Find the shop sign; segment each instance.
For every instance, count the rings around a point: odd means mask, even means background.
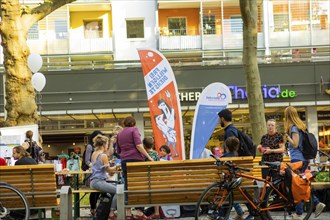
[[[280,86],[269,86],[266,84],[262,87],[261,91],[262,89],[263,98],[266,99],[288,98],[293,98],[297,96],[296,91],[287,89],[283,90],[281,90]],[[234,100],[241,99],[247,99],[247,93],[245,89],[241,87],[235,86],[228,86],[231,91],[232,95]]]
[[[261,88],[264,100],[265,99],[277,99],[279,98],[284,99],[288,99],[296,97],[297,95],[296,91],[288,89],[281,89],[280,86],[269,86],[266,84]],[[228,86],[228,87],[231,91],[233,100],[242,100],[247,99],[247,93],[245,89],[245,88],[240,87],[236,86]],[[196,101],[198,100],[201,93],[202,92],[179,92],[180,101]]]

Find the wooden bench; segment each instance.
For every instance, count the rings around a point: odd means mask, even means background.
[[[0,181],[5,182],[16,187],[22,191],[25,195],[28,200],[31,209],[41,209],[59,207],[59,204],[57,200],[56,179],[55,177],[54,166],[53,164],[45,164],[43,165],[31,165],[9,166],[0,166]],[[0,199],[3,204],[6,208],[18,208],[16,203],[13,203],[12,199],[7,199],[5,194],[0,193]],[[41,217],[39,214],[39,218]]]
[[[128,190],[124,190],[123,184],[119,184],[117,187],[117,199],[118,219],[125,219],[125,208],[129,207],[144,206],[167,205],[186,205],[190,204],[194,205],[197,203],[200,196],[206,187],[219,180],[219,174],[223,171],[227,171],[227,168],[223,167],[218,168],[214,163],[215,159],[209,159],[189,160],[177,161],[138,162],[132,162],[127,164],[127,173]],[[252,169],[251,171],[245,173],[252,175],[253,171],[253,157],[234,157],[232,158],[221,158],[222,161],[232,161],[239,166]],[[249,187],[253,187],[252,180],[245,179],[242,184],[242,186]],[[235,200],[244,200],[240,197],[237,197],[237,193],[234,193]],[[125,195],[129,198],[125,201]]]

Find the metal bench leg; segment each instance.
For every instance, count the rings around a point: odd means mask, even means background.
[[[125,219],[125,213],[126,215],[125,206],[125,199],[124,188],[124,184],[118,184],[117,187],[117,218],[120,219]]]
[[[72,220],[72,191],[70,186],[63,186],[61,187],[60,196],[60,219],[63,219]]]

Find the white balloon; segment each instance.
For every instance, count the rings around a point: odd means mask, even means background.
[[[28,66],[33,73],[35,73],[39,71],[41,69],[43,61],[41,56],[39,54],[31,53],[29,56],[27,61],[28,65]]]
[[[46,80],[45,76],[41,73],[37,72],[38,73],[33,74],[32,79],[32,84],[36,91],[40,92],[41,91],[42,91],[46,84]]]

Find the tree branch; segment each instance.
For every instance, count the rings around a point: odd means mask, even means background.
[[[65,5],[73,2],[77,0],[44,0],[44,3],[43,3],[38,6],[34,8],[26,14],[22,14],[22,17],[24,17],[24,19],[21,19],[24,21],[25,25],[26,28],[30,28],[33,24],[40,20],[41,20],[49,14],[51,13],[57,9]]]

